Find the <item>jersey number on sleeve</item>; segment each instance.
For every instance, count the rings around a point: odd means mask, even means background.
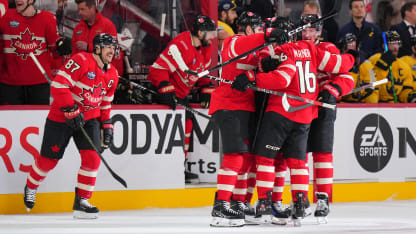
[[[305,62],[305,66],[303,66],[303,61],[296,61],[296,66],[298,71],[299,77],[298,76],[299,80],[300,93],[307,93],[305,92],[311,93],[315,93],[316,89],[316,75],[312,72],[310,72],[310,61],[308,60],[306,61]]]
[[[71,59],[65,64],[65,68],[69,70],[70,70],[71,74],[72,73],[77,70],[80,69],[80,65],[76,63],[73,59]]]

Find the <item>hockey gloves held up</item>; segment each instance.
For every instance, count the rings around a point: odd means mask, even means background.
[[[208,108],[210,104],[211,95],[212,93],[215,89],[215,87],[211,86],[207,86],[205,87],[201,87],[200,92],[200,96],[201,106],[204,108]]]
[[[244,73],[238,75],[235,79],[231,86],[232,89],[235,89],[242,92],[246,91],[247,87],[250,85],[254,85],[254,83],[253,82],[249,80],[248,76]]]
[[[261,61],[261,67],[264,73],[268,73],[268,72],[276,70],[279,64],[281,63],[279,57],[275,56],[270,56],[263,58]]]
[[[340,95],[342,91],[340,87],[338,85],[331,82],[330,82],[326,84],[325,84],[319,94],[317,100],[324,103],[335,104],[336,104],[336,100]]]
[[[393,54],[391,50],[388,50],[388,51],[382,54],[380,58],[376,63],[375,66],[376,66],[384,70],[388,70],[389,68],[395,60],[395,56]]]
[[[77,130],[85,124],[84,120],[84,116],[83,114],[78,107],[77,104],[73,104],[75,105],[71,107],[64,107],[60,110],[64,112],[64,114],[66,122],[67,125],[74,130]]]
[[[281,45],[286,43],[290,41],[289,35],[288,35],[286,31],[285,31],[281,29],[275,28],[269,33],[270,32],[266,32],[271,29],[266,30],[265,35],[265,41],[269,43],[276,43],[277,45]]]
[[[104,121],[101,126],[102,128],[102,148],[106,149],[112,144],[113,138],[113,131],[114,127],[111,119]]]
[[[170,106],[172,110],[176,110],[176,103],[177,101],[175,91],[175,87],[167,81],[162,81],[159,86],[158,88],[158,92],[159,94],[156,98],[156,102],[158,102],[160,104],[166,105]]]
[[[65,38],[60,38],[56,43],[56,52],[61,56],[68,55],[72,53],[72,50],[71,39],[67,38],[63,37]]]

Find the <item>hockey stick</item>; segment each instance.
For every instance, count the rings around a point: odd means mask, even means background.
[[[337,105],[334,105],[309,99],[298,96],[285,93],[277,91],[266,89],[258,87],[252,85],[248,85],[247,88],[257,91],[262,92],[269,94],[280,96],[284,97],[286,94],[286,98],[288,98],[308,103],[312,105],[314,105],[322,107],[331,109],[335,109]],[[223,82],[224,83],[231,84],[234,82],[232,81],[221,78],[209,75],[205,75],[204,77],[217,81]]]
[[[87,134],[84,128],[81,125],[80,129],[88,142],[91,146],[96,152],[100,158],[101,160],[107,168],[112,176],[125,187],[127,188],[127,185],[125,181],[113,171],[101,154],[95,146],[90,138]],[[31,56],[35,63],[38,68],[44,76],[48,81],[49,84],[51,84],[51,81],[49,77],[45,71],[42,66],[37,59],[33,54],[33,53],[28,54]]]
[[[261,45],[243,53],[222,63],[215,66],[207,70],[203,71],[199,73],[188,69],[184,70],[180,69],[183,71],[188,74],[197,76],[200,78],[205,76],[214,71],[238,60],[258,50],[260,50],[266,47],[271,44],[273,43],[270,42],[266,42],[265,44]],[[307,28],[309,28],[313,25],[317,23],[322,22],[328,19],[333,17],[338,14],[337,10],[341,8],[334,9],[336,8],[335,6],[332,12],[332,13],[313,22],[308,23],[293,30],[288,32],[289,37]],[[185,64],[185,66],[178,64],[180,68],[183,67],[183,68],[187,68]]]
[[[344,96],[357,92],[370,88],[373,88],[374,90],[374,87],[388,82],[388,80],[389,79],[385,78],[379,81],[373,82],[369,84],[358,87],[352,90],[347,94],[343,95]],[[292,112],[297,111],[313,105],[311,104],[307,104],[295,107],[291,106],[290,105],[287,100],[287,98],[282,98],[282,104],[284,108],[287,112]]]
[[[124,179],[123,179],[113,171],[101,154],[88,135],[84,128],[81,125],[80,129],[86,140],[87,140],[90,145],[99,156],[106,167],[115,180],[116,180],[120,183],[126,188],[127,188],[127,184]]]
[[[210,117],[212,116],[207,115],[192,108],[182,104],[178,102],[176,102],[176,106],[177,105],[192,113],[200,116],[205,118],[209,120],[214,120]],[[137,88],[155,95],[160,95],[157,92],[141,85],[131,81],[123,77],[118,77],[121,79],[127,82],[133,86]]]

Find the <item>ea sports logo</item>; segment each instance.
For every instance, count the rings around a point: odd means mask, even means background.
[[[375,114],[369,114],[362,119],[358,125],[355,132],[354,137],[354,149],[355,155],[359,163],[366,171],[371,172],[377,172],[381,170],[386,166],[390,159],[392,154],[393,146],[393,138],[392,131],[388,123],[381,115]]]

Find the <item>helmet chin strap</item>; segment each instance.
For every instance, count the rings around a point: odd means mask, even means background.
[[[102,57],[102,51],[101,53],[102,48],[100,46],[100,52],[99,54],[95,52],[94,53],[99,56],[100,59],[103,64],[103,69],[106,73],[108,69],[108,64],[104,62],[103,58]]]
[[[30,0],[28,0],[27,3],[26,7],[20,12],[18,13],[23,14],[28,8],[29,7],[32,5],[34,5],[29,3]]]

